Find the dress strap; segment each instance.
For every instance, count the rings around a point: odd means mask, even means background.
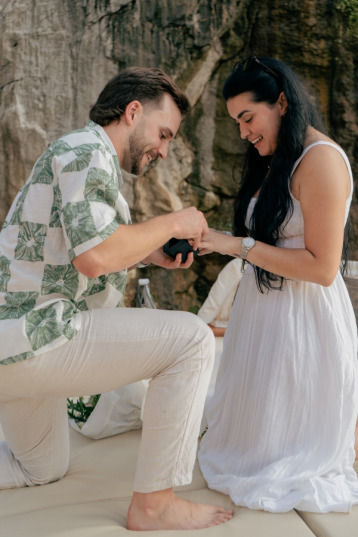
[[[341,147],[336,144],[332,142],[326,141],[318,141],[306,147],[299,158],[295,162],[291,173],[291,177],[297,168],[299,164],[307,152],[313,147],[319,145],[328,145],[332,147],[338,151],[342,156],[346,164],[349,174],[351,187],[350,194],[348,199],[352,199],[353,189],[353,176],[351,168],[350,163],[346,154]]]

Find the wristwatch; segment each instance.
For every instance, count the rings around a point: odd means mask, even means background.
[[[246,259],[248,253],[250,249],[252,249],[255,245],[256,241],[251,237],[246,237],[242,239],[240,257],[242,259]]]

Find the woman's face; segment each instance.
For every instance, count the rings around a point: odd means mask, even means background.
[[[287,102],[283,93],[281,93],[276,103],[272,105],[265,102],[254,102],[252,92],[245,92],[229,99],[227,102],[227,108],[231,117],[239,126],[241,138],[246,139],[253,144],[261,156],[267,156],[273,154],[277,146],[278,134],[282,118],[287,108]]]

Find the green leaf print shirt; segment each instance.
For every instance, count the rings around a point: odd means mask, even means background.
[[[129,208],[119,190],[123,183],[119,162],[111,141],[103,129],[93,121],[84,128],[65,135],[50,145],[36,163],[29,178],[14,200],[0,234],[0,364],[7,364],[33,357],[59,347],[73,337],[81,327],[77,312],[89,309],[120,306],[125,288],[127,270],[90,279],[77,271],[71,263],[75,257],[100,243],[111,235],[121,223],[130,224]]]

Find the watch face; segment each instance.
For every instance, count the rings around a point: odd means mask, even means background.
[[[249,237],[245,237],[242,242],[243,242],[243,244],[246,248],[250,248],[254,246],[255,242],[255,240],[253,238]]]

